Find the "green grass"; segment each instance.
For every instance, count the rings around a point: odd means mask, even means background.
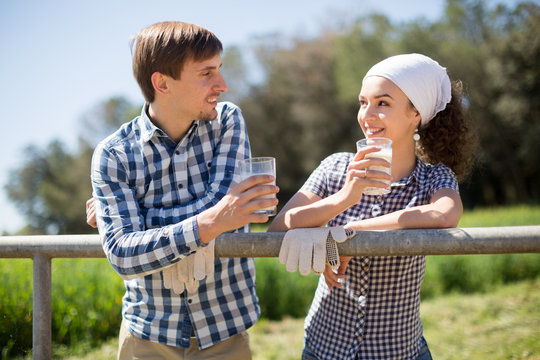
[[[421,314],[424,325],[424,334],[435,360],[459,360],[466,359],[489,360],[540,360],[540,279],[499,286],[496,291],[484,294],[465,295],[456,294],[423,301],[421,305]],[[302,347],[303,329],[303,319],[286,318],[281,321],[262,320],[249,330],[251,346],[254,360],[299,360]],[[106,360],[116,359],[117,339],[114,338],[99,348],[92,349],[84,344],[70,349],[71,353],[66,353],[66,349],[55,348],[55,359]]]
[[[436,298],[422,303],[421,312],[424,325],[424,334],[429,345],[434,359],[445,360],[478,359],[540,359],[540,278],[533,281],[527,281],[498,287],[495,291],[485,294],[459,295],[455,294]]]
[[[85,343],[89,346],[99,346],[107,337],[117,336],[117,330],[120,323],[121,300],[124,286],[122,280],[115,273],[106,259],[53,259],[51,266],[52,278],[52,341],[56,344],[71,345]],[[9,359],[28,352],[32,345],[32,261],[25,259],[0,259],[0,278],[2,282],[0,289],[0,321],[0,358]]]
[[[515,205],[517,206],[512,206],[493,208],[480,208],[478,209],[465,211],[459,223],[458,227],[486,227],[507,226],[540,225],[540,205]]]
[[[458,310],[442,318],[428,314],[426,320],[426,334],[435,325],[430,323],[430,318],[445,324],[444,328],[437,327],[436,333],[454,332],[455,339],[435,339],[433,347],[438,359],[476,358],[476,354],[465,357],[441,357],[461,353],[452,348],[436,348],[441,345],[458,347],[465,344],[473,354],[471,347],[482,346],[481,352],[491,346],[496,357],[499,346],[505,350],[510,359],[536,359],[538,349],[526,335],[519,346],[509,342],[515,333],[522,337],[522,331],[528,331],[530,324],[534,325],[536,340],[540,339],[537,307],[540,308],[538,281],[540,277],[540,254],[505,254],[501,255],[428,256],[426,275],[422,289],[423,305],[435,304],[440,313],[446,313],[446,307],[454,308],[454,301],[462,303],[466,299],[470,302],[465,309],[472,308],[477,314],[485,301],[484,316],[475,318],[481,327],[476,336],[467,332],[467,339],[460,333],[478,328],[472,324],[464,325],[457,320]],[[105,259],[55,259],[52,264],[53,324],[54,358],[77,359],[109,359],[116,350],[115,341],[120,320],[121,297],[123,293],[123,283]],[[264,318],[251,331],[253,348],[257,359],[278,359],[297,358],[302,341],[302,322],[311,302],[317,280],[315,275],[305,277],[295,273],[288,273],[276,259],[260,258],[255,260],[257,269],[257,289]],[[0,319],[0,358],[14,358],[15,354],[28,353],[32,338],[32,261],[23,259],[0,259]],[[540,206],[514,206],[505,208],[479,209],[464,212],[459,227],[540,225]],[[505,302],[518,303],[522,302],[530,317],[521,318],[513,309],[510,314],[518,319],[508,323],[489,323],[490,319],[503,319]],[[496,333],[500,327],[510,340],[500,339],[490,346],[483,343],[490,341],[488,334]],[[530,288],[511,284],[525,279],[536,282],[536,287]],[[524,291],[532,303],[515,296]],[[265,225],[255,225],[251,231],[265,231]],[[105,353],[104,357],[89,349],[97,349]],[[508,347],[522,351],[509,353]],[[479,343],[469,344],[472,338]],[[272,348],[277,349],[273,356]],[[516,331],[507,331],[510,327]]]
[[[531,254],[469,255],[431,256],[427,257],[426,273],[422,289],[422,297],[425,299],[453,292],[469,293],[493,291],[499,285],[525,279],[533,279],[540,276],[540,254],[535,253]],[[501,208],[484,208],[471,211],[465,211],[457,227],[471,227],[517,226],[540,225],[540,206],[530,206],[520,205]]]

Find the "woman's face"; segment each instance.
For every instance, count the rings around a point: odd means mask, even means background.
[[[383,77],[377,76],[370,76],[365,79],[359,95],[360,107],[358,114],[358,121],[366,137],[366,138],[377,137],[383,137],[391,139],[394,147],[400,144],[415,144],[412,138],[415,129],[420,122],[421,117],[414,107],[412,107],[407,96],[391,81]]]

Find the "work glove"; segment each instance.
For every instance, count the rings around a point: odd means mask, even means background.
[[[198,282],[208,276],[212,275],[214,272],[214,256],[215,240],[212,240],[207,246],[184,258],[175,264],[163,270],[163,276],[164,288],[171,289],[177,294],[181,294],[186,290],[190,293],[195,293],[198,289]]]
[[[336,242],[341,243],[354,236],[356,232],[351,229],[345,229],[341,226],[336,227],[312,228],[300,228],[287,231],[282,242],[279,255],[279,261],[286,266],[286,270],[290,272],[294,272],[298,269],[301,275],[308,275],[312,269],[315,274],[320,274],[324,271],[327,261],[333,269],[339,267],[339,256]]]

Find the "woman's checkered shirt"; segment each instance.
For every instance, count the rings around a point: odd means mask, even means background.
[[[386,359],[414,359],[419,349],[422,333],[422,325],[419,314],[420,292],[425,270],[425,256],[401,256],[397,257],[355,257],[349,263],[343,288],[329,290],[322,276],[311,307],[305,322],[306,342],[320,360]],[[456,175],[444,165],[428,165],[417,159],[416,167],[411,175],[392,184],[391,193],[379,196],[364,195],[361,201],[337,216],[329,222],[329,226],[343,225],[351,221],[371,218],[406,208],[427,204],[438,189],[448,188],[458,191]],[[302,189],[324,198],[339,191],[344,186],[347,167],[354,155],[350,153],[337,153],[326,158],[307,180]]]

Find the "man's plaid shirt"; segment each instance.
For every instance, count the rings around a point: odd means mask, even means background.
[[[126,292],[123,298],[123,316],[129,329],[135,336],[163,344],[188,348],[193,328],[201,348],[206,348],[245,330],[255,323],[261,314],[255,290],[255,271],[253,259],[241,258],[215,258],[215,274],[199,282],[198,293],[177,295],[163,286],[162,269],[203,247],[199,237],[196,219],[197,214],[217,203],[229,191],[238,160],[250,157],[250,149],[245,123],[240,109],[232,103],[218,103],[218,117],[211,121],[194,121],[184,138],[177,144],[151,122],[145,105],[141,115],[123,126],[97,146],[92,161],[92,175],[93,195],[96,200],[98,228],[107,258],[117,272],[125,281]]]

